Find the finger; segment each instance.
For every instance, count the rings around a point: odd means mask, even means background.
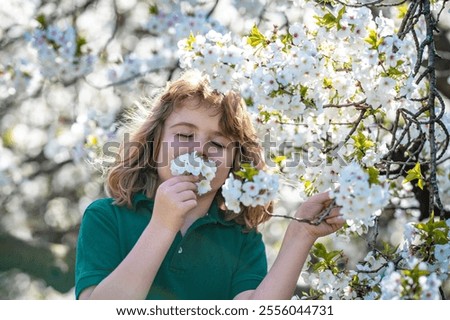
[[[183,203],[186,209],[189,210],[190,210],[196,207],[197,205],[197,200],[195,200],[191,199],[191,200],[184,201]]]
[[[174,185],[181,182],[196,182],[200,179],[199,178],[198,176],[190,175],[182,175],[178,176],[175,176],[171,178],[166,181],[169,185]]]
[[[315,202],[320,203],[324,203],[330,201],[332,201],[329,196],[329,192],[321,192],[323,193],[319,193],[312,196],[311,197],[310,199]]]
[[[329,212],[331,213],[327,216],[329,217],[333,217],[341,215],[340,211],[340,207],[335,207]]]
[[[341,215],[337,215],[339,216],[330,217],[324,220],[329,224],[343,224],[345,221],[344,217]]]
[[[324,221],[329,225],[336,229],[336,230],[340,228],[344,225],[345,221],[344,217],[340,214],[336,215],[330,216]]]
[[[189,200],[196,200],[197,198],[196,194],[194,191],[190,190],[186,190],[177,194],[177,200],[180,201],[185,202]]]
[[[193,190],[193,191],[197,190],[197,186],[195,183],[191,182],[178,182],[171,187],[173,191],[173,192],[178,193],[187,190]]]

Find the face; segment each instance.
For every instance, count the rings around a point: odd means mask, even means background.
[[[158,165],[158,175],[161,183],[172,177],[170,166],[170,162],[181,154],[188,153],[195,151],[216,163],[217,169],[216,175],[211,184],[212,189],[209,193],[214,193],[222,186],[229,174],[233,161],[235,152],[232,141],[222,132],[219,126],[220,115],[192,101],[186,101],[184,106],[175,109],[165,122],[161,139],[160,149],[157,157]]]

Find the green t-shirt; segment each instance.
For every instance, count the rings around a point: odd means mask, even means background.
[[[232,221],[225,221],[214,201],[207,215],[194,222],[183,237],[179,232],[165,257],[148,294],[146,299],[232,299],[241,292],[256,288],[267,273],[267,260],[261,234],[255,231],[245,232],[243,227]],[[76,298],[87,287],[98,284],[113,271],[131,250],[150,221],[153,208],[153,201],[142,194],[136,194],[133,199],[133,208],[114,205],[112,197],[96,200],[87,208],[83,217],[78,239],[76,265]]]

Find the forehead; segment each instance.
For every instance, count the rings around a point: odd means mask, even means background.
[[[169,127],[173,126],[179,123],[189,123],[201,129],[209,131],[220,131],[220,120],[221,116],[216,107],[212,107],[205,104],[191,103],[188,101],[182,105],[176,106],[173,111],[169,116],[166,121],[166,126]]]

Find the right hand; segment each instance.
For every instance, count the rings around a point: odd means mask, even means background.
[[[291,222],[298,228],[303,229],[296,233],[308,236],[314,241],[318,238],[335,232],[343,226],[345,221],[341,216],[339,207],[334,207],[331,211],[330,215],[319,225],[315,226],[304,223],[299,224],[295,221]],[[311,197],[300,206],[295,216],[302,219],[313,219],[319,215],[321,211],[325,209],[331,202],[328,192],[322,192]]]
[[[196,193],[197,187],[195,183],[200,179],[196,176],[190,175],[183,175],[179,176],[175,176],[167,180],[160,184],[156,192],[152,220],[159,223],[164,227],[174,232],[178,232],[184,224],[186,218],[186,214],[195,207],[197,206],[197,197]]]

